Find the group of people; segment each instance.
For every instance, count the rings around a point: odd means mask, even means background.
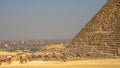
[[[0,56],[0,66],[4,61],[4,63],[11,64],[12,58],[12,56],[3,56],[5,57]]]
[[[20,59],[20,63],[22,59],[22,61],[25,61],[26,64],[27,60],[31,61],[34,60],[56,60],[60,59],[64,61],[65,62],[67,58],[67,56],[65,52],[61,53],[57,53],[55,52],[51,53],[45,52],[47,53],[40,53],[34,54],[36,53],[29,54],[25,54],[20,56],[21,58]],[[24,57],[25,55],[27,59],[21,57]]]
[[[63,54],[57,53],[53,52],[55,53],[49,54],[51,53],[46,53],[42,54],[44,53],[33,54],[35,53],[31,54],[23,54],[19,56],[19,59],[20,63],[27,63],[28,59],[29,61],[41,59],[42,60],[46,60],[57,59],[61,59],[65,62],[67,60],[67,56],[65,52],[61,53]]]
[[[35,53],[31,54],[25,54],[19,55],[19,58],[18,56],[20,63],[27,63],[28,59],[30,61],[37,59],[36,60],[38,59],[47,60],[57,59],[56,60],[60,59],[64,61],[64,63],[67,59],[67,55],[68,56],[66,52],[64,52],[58,53],[55,52],[51,53],[43,53],[33,54]],[[8,56],[4,57],[0,57],[0,66],[4,61],[4,63],[11,64],[12,58],[12,56]],[[75,57],[81,57],[81,54],[78,52],[77,52]]]

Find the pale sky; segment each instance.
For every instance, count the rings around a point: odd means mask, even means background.
[[[76,34],[80,32],[80,31],[85,25],[101,8],[107,1],[108,0],[0,0],[0,40],[42,40],[53,39],[51,40],[60,39],[72,39]]]

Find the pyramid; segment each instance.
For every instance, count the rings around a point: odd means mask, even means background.
[[[84,45],[95,46],[97,49],[107,53],[110,53],[116,55],[120,55],[120,0],[108,0],[106,4],[102,7],[98,13],[94,16],[93,17],[85,26],[79,33],[75,36],[67,47],[68,48],[75,48],[76,46],[78,47],[82,45],[82,46]]]

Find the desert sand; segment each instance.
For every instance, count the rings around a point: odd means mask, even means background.
[[[65,61],[67,62],[59,61],[32,61],[27,63],[21,64],[20,65],[19,61],[13,61],[12,64],[2,64],[0,67],[1,68],[120,68],[120,59],[93,59],[95,60],[91,59],[93,60],[85,60],[71,61]]]

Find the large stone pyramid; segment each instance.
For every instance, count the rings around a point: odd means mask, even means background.
[[[92,46],[96,46],[98,50],[99,50],[109,53],[116,55],[120,54],[119,53],[120,45],[120,0],[108,0],[107,2],[102,8],[88,23],[73,39],[67,47],[70,48],[72,47],[73,48],[77,46],[86,45]]]

